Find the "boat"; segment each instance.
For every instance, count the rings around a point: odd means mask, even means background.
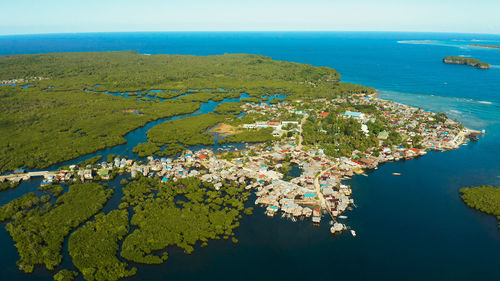
[[[402,174],[400,173],[394,172],[396,173],[392,173],[392,175],[395,175],[398,176]]]
[[[48,180],[44,179],[44,181],[43,179],[40,185],[41,186],[50,185],[51,184]]]
[[[337,217],[340,219],[346,219],[349,217],[345,216],[342,215]]]
[[[293,216],[291,220],[294,222],[296,222],[298,220],[294,217]]]
[[[353,237],[356,237],[356,232],[355,231],[351,229],[350,231]]]

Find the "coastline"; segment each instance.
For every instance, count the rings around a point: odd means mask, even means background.
[[[264,206],[268,216],[273,216],[281,210],[283,215],[294,219],[312,217],[313,222],[320,223],[323,212],[333,220],[331,232],[335,233],[350,228],[344,224],[339,225],[336,219],[355,203],[351,197],[352,191],[344,182],[357,174],[364,174],[364,170],[375,170],[381,164],[392,161],[409,160],[426,154],[428,150],[444,151],[458,148],[467,142],[467,138],[470,134],[479,132],[464,127],[452,137],[436,146],[427,143],[423,149],[396,147],[380,149],[382,156],[369,156],[357,161],[349,157],[333,158],[325,155],[320,147],[313,149],[309,147],[303,148],[302,127],[309,114],[303,112],[303,117],[298,127],[299,139],[296,145],[284,139],[274,142],[272,146],[257,144],[247,144],[247,149],[239,151],[240,156],[227,161],[210,149],[203,149],[196,151],[187,151],[178,158],[160,160],[150,156],[147,164],[138,164],[135,158],[125,164],[123,159],[115,160],[115,165],[120,168],[120,173],[130,174],[133,179],[139,174],[151,177],[150,170],[162,177],[174,180],[188,176],[201,177],[201,181],[217,184],[225,179],[242,183],[250,179],[254,182],[245,188],[255,190],[257,197],[255,204]],[[0,176],[0,181],[6,180],[13,181],[28,180],[33,176],[43,176],[47,182],[69,180],[76,172],[74,164],[69,170],[62,170]],[[302,175],[288,182],[282,181],[284,174],[274,171],[275,167],[266,165],[262,160],[267,158],[275,160],[286,156],[290,156],[290,162],[299,165],[303,170]],[[357,104],[374,104],[402,112],[420,112],[418,108],[401,103],[380,99],[377,93],[358,96]],[[178,171],[176,164],[180,167],[192,167],[205,166],[209,171],[208,175],[188,174],[180,177],[171,171]],[[219,124],[208,131],[216,133],[228,133],[228,125]],[[288,106],[286,102],[273,105],[263,105],[265,110],[274,110]],[[93,174],[92,170],[79,170],[82,181],[93,180],[93,176],[88,177],[83,175]],[[341,102],[341,100],[327,100],[316,100],[320,105]],[[422,110],[422,114],[431,120],[434,113]],[[102,165],[101,169],[94,169],[96,174],[113,166]],[[257,156],[249,156],[248,151],[257,151]],[[446,119],[444,123],[457,124],[452,120]],[[237,132],[238,127],[229,126]],[[281,125],[276,129],[281,130]],[[313,208],[318,208],[318,212]]]
[[[61,45],[61,40],[46,38],[20,41],[2,45],[4,54],[14,53],[71,51],[76,45],[79,50],[93,51],[99,44],[115,50],[143,48],[142,53],[187,53],[197,55],[254,51],[280,59],[336,67],[342,72],[344,80],[394,92],[388,96],[381,90],[378,96],[435,112],[444,112],[452,119],[458,119],[468,128],[488,130],[488,136],[459,149],[445,153],[429,151],[425,157],[418,157],[411,161],[386,162],[375,170],[367,170],[368,178],[362,174],[341,182],[351,187],[353,199],[359,207],[342,214],[348,217],[338,221],[355,229],[358,235],[354,238],[346,231],[332,239],[326,214],[320,226],[314,227],[310,219],[299,220],[295,223],[277,214],[273,219],[263,215],[266,208],[256,207],[253,216],[244,216],[237,231],[238,245],[228,241],[211,241],[207,248],[195,247],[195,253],[188,255],[177,249],[169,252],[169,261],[159,266],[137,265],[140,272],[129,280],[197,280],[201,277],[224,280],[236,275],[243,280],[304,280],[311,277],[311,269],[322,267],[329,270],[315,270],[315,277],[321,279],[339,278],[353,280],[379,279],[388,280],[442,280],[444,275],[458,281],[474,280],[479,271],[484,278],[495,280],[500,278],[496,265],[500,263],[500,238],[495,218],[467,208],[457,194],[460,187],[487,184],[500,185],[499,163],[495,157],[500,135],[496,71],[477,71],[472,68],[447,66],[437,61],[444,55],[442,46],[409,46],[398,44],[396,40],[420,38],[444,41],[464,35],[412,34],[389,34],[363,36],[350,33],[359,41],[337,39],[323,34],[317,39],[304,35],[269,36],[262,40],[240,32],[236,37],[229,34],[222,36],[198,34],[179,36],[171,34],[164,40],[158,36],[140,36],[133,40],[124,40],[131,35],[123,35],[117,40],[111,36],[99,35],[97,43],[78,35],[70,35],[69,45]],[[52,272],[38,267],[32,275],[23,274],[16,266],[19,255],[4,225],[1,232],[3,248],[1,276],[6,280],[53,280]],[[23,182],[17,188],[0,193],[4,204],[30,191],[36,192],[43,178],[32,178],[31,182]],[[477,48],[456,49],[498,65],[497,52]],[[116,208],[122,195],[119,181],[130,174],[122,174],[108,184],[116,190],[113,204],[108,204],[104,212]],[[63,268],[73,268],[72,260],[65,247],[63,253]],[[316,51],[310,52],[310,44],[302,44],[306,40],[312,41]],[[122,147],[120,155],[135,158]],[[489,39],[476,35],[469,35],[469,39]],[[430,64],[426,59],[430,57],[438,58]],[[476,101],[488,101],[494,105],[485,105]],[[117,152],[117,150],[105,150],[104,154]],[[253,204],[254,192],[247,203]],[[399,172],[402,176],[390,176],[394,172]],[[283,44],[290,48],[278,48]],[[249,269],[249,265],[260,270]]]

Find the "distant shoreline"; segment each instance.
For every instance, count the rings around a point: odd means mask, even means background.
[[[469,46],[478,47],[484,48],[495,49],[500,49],[500,45],[494,45],[478,44],[469,44]]]

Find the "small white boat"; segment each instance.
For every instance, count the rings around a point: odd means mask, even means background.
[[[349,217],[345,216],[342,215],[337,217],[340,219],[346,219]]]
[[[354,230],[350,230],[351,233],[353,237],[356,237],[356,232]]]
[[[44,181],[43,179],[40,185],[41,186],[50,185],[51,184],[48,180],[44,179]]]

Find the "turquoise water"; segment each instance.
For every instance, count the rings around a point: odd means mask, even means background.
[[[237,233],[240,242],[235,245],[229,241],[212,241],[207,248],[197,248],[191,256],[173,248],[166,263],[160,266],[139,266],[139,273],[133,280],[196,280],[201,277],[210,280],[296,280],[300,279],[401,280],[500,280],[500,233],[494,218],[467,208],[458,197],[458,189],[464,186],[487,184],[500,185],[500,164],[498,148],[500,144],[500,50],[469,47],[469,43],[500,44],[500,35],[404,33],[323,32],[313,33],[125,33],[0,36],[0,55],[31,53],[81,51],[136,50],[144,54],[164,53],[205,55],[229,53],[254,53],[270,56],[276,59],[333,67],[341,72],[344,81],[360,83],[377,88],[380,97],[446,113],[472,128],[487,130],[480,140],[454,151],[433,152],[414,160],[384,164],[367,176],[358,176],[349,181],[353,189],[353,197],[358,207],[348,213],[345,223],[357,231],[356,239],[346,232],[332,239],[327,222],[316,228],[308,221],[291,222],[285,219],[265,217],[263,208],[257,208],[254,215],[243,219]],[[16,267],[17,253],[8,234],[1,227],[0,236],[2,280],[51,280],[50,274],[41,268],[32,275],[21,274]],[[471,56],[491,64],[491,70],[481,70],[465,66],[442,64],[442,57],[450,55]],[[0,194],[0,204],[38,187],[36,181]],[[131,143],[141,142],[153,123],[125,138]],[[132,156],[130,145],[113,147],[106,152]],[[63,264],[71,266],[69,259],[65,258]],[[401,176],[392,176],[392,172],[401,172]]]

